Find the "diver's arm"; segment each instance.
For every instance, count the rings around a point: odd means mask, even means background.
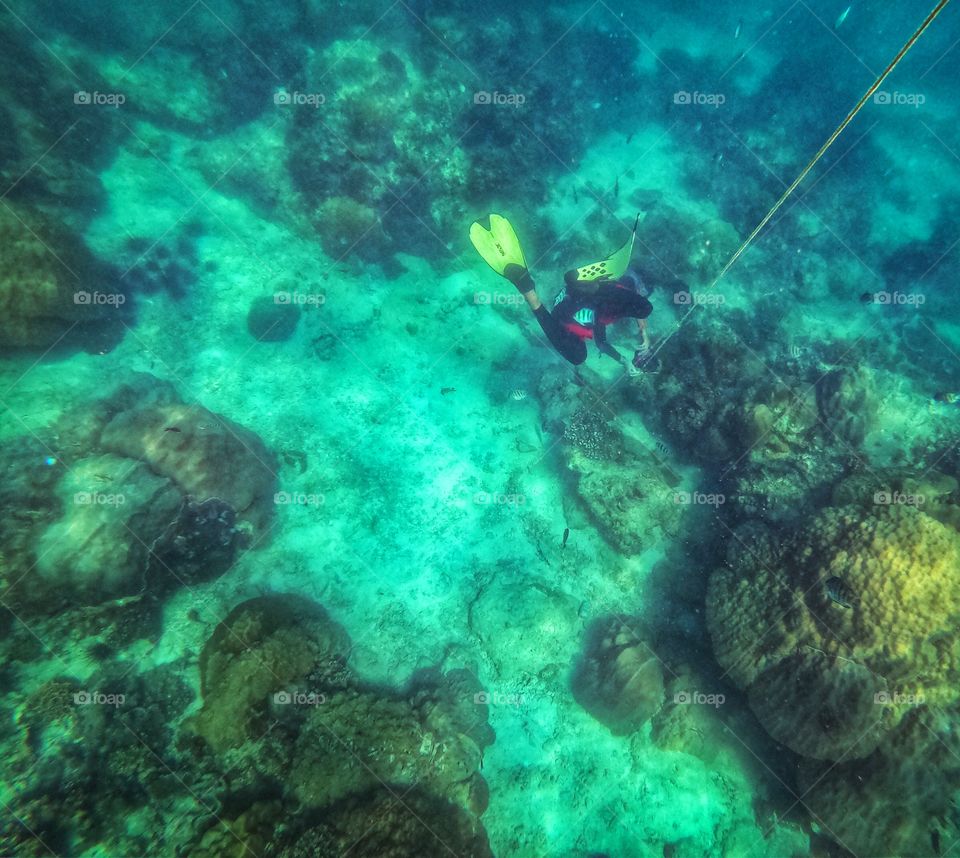
[[[642,343],[641,348],[647,351],[650,347],[650,342],[647,327],[647,321],[645,317],[641,319],[637,319],[638,329],[638,333],[640,334]]]
[[[619,353],[606,339],[606,326],[595,322],[594,327],[594,339],[600,352],[611,357],[619,363],[623,363],[624,359]]]

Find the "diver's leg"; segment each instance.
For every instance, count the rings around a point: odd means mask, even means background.
[[[562,328],[546,308],[537,300],[535,309],[531,303],[535,316],[548,339],[561,356],[574,365],[582,364],[586,360],[587,350],[585,342],[577,336]]]
[[[511,263],[505,267],[504,276],[511,281],[523,296],[533,312],[549,341],[566,360],[575,365],[581,364],[586,360],[587,352],[585,343],[577,336],[562,328],[556,320],[544,306],[537,295],[533,281],[527,269]]]

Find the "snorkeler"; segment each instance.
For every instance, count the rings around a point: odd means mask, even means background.
[[[650,354],[646,320],[652,311],[642,280],[636,272],[628,270],[636,231],[636,221],[629,241],[606,260],[569,271],[564,276],[565,286],[555,299],[552,312],[545,307],[538,296],[515,232],[509,221],[498,215],[491,213],[489,230],[476,221],[471,227],[470,236],[476,249],[493,270],[513,283],[529,305],[549,341],[562,357],[574,365],[582,364],[587,358],[586,340],[594,339],[601,354],[606,354],[628,368],[625,360],[606,339],[606,326],[622,318],[636,318],[641,343],[630,365],[637,370],[650,367],[647,360]]]

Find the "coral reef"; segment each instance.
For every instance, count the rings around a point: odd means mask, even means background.
[[[956,725],[957,710],[953,707],[946,710],[921,708],[910,712],[874,753],[864,759],[845,760],[836,765],[808,763],[801,768],[800,787],[813,818],[828,836],[856,855],[906,855],[936,858],[960,838],[960,819],[957,814],[955,796],[960,784],[960,740]]]
[[[124,249],[124,256],[130,260],[124,281],[133,293],[147,295],[164,292],[176,299],[181,299],[189,294],[199,275],[200,268],[194,234],[195,226],[189,224],[186,230],[174,240],[167,239],[157,242],[147,238],[132,238],[127,240]]]
[[[446,234],[466,217],[465,188],[467,165],[464,151],[456,147],[459,104],[447,94],[457,88],[453,69],[445,62],[437,66],[429,77],[414,67],[414,59],[397,53],[394,45],[379,42],[371,36],[361,40],[337,40],[318,49],[305,66],[305,80],[335,82],[335,89],[322,93],[325,104],[337,104],[338,110],[298,108],[287,133],[288,167],[326,251],[336,259],[348,251],[376,262],[384,252],[399,250],[435,255],[436,234]],[[334,64],[340,72],[335,80],[324,73]]]
[[[479,772],[484,748],[494,740],[476,678],[464,670],[418,676],[402,691],[363,685],[346,665],[350,641],[341,627],[330,620],[323,608],[299,596],[269,595],[242,602],[220,623],[206,644],[200,662],[204,708],[192,719],[192,728],[230,768],[234,789],[252,789],[265,780],[282,780],[287,799],[335,821],[345,809],[376,801],[386,783],[401,796],[415,788],[440,806],[451,806],[457,829],[479,848],[487,842],[477,820],[487,807],[487,787]],[[405,824],[374,835],[378,838],[414,836]],[[430,826],[415,835],[431,850]]]
[[[574,671],[572,687],[575,698],[589,712],[608,727],[614,735],[626,735],[638,729],[658,711],[664,699],[664,679],[660,660],[647,643],[630,627],[639,623],[637,617],[629,624],[617,616],[596,621],[588,631],[585,649]]]
[[[418,786],[397,788],[387,786],[347,797],[325,812],[322,824],[306,830],[295,842],[278,853],[277,858],[323,858],[341,855],[347,850],[360,858],[445,858],[452,854],[466,858],[493,858],[486,834],[479,822],[456,805],[443,800]]]
[[[145,578],[151,547],[175,517],[181,504],[181,495],[169,480],[155,475],[143,463],[107,454],[82,459],[73,463],[56,488],[63,515],[43,532],[36,544],[36,575],[45,587],[63,597],[87,603],[141,592],[146,584]]]
[[[958,634],[951,619],[960,608],[960,589],[952,572],[960,561],[960,534],[912,507],[878,506],[871,511],[851,506],[825,509],[776,548],[768,538],[732,553],[728,565],[711,576],[707,602],[707,619],[716,658],[737,685],[747,690],[753,709],[770,734],[801,755],[817,759],[852,759],[866,756],[909,709],[909,705],[877,706],[889,694],[896,701],[918,695],[929,705],[945,705],[956,701]]]
[[[670,204],[660,200],[645,213],[639,235],[638,255],[642,266],[653,282],[679,285],[682,291],[684,284],[701,285],[708,283],[739,244],[741,239],[729,222],[716,218],[705,219],[701,207],[690,205],[680,208],[681,203]],[[676,289],[670,288],[665,299],[674,304]]]
[[[249,530],[264,537],[273,513],[275,459],[255,434],[206,409],[182,403],[172,385],[143,374],[120,386],[111,396],[67,411],[46,441],[21,439],[10,445],[0,460],[0,471],[11,477],[3,486],[10,510],[0,525],[0,591],[7,605],[50,614],[67,604],[93,605],[149,591],[154,595],[220,575],[231,565],[238,549],[249,543]]]
[[[871,379],[867,371],[860,369],[841,368],[827,374],[817,382],[817,404],[825,426],[838,438],[847,445],[858,447],[876,420],[877,403]]]
[[[487,726],[485,707],[473,699],[482,690],[476,682],[464,684],[462,677],[446,675],[438,688],[422,688],[411,700],[386,697],[380,692],[351,689],[333,692],[307,716],[294,751],[290,783],[298,799],[307,806],[324,807],[345,796],[389,783],[405,789],[420,784],[434,794],[443,795],[478,816],[486,809],[486,788],[479,773],[484,747],[493,740],[492,730]]]
[[[651,523],[672,533],[684,509],[677,503],[674,489],[679,479],[641,444],[623,434],[605,414],[602,406],[580,404],[575,410],[567,404],[566,413],[550,405],[547,410],[557,415],[557,425],[563,429],[561,450],[571,484],[596,526],[619,551],[628,554],[638,553],[651,538]]]
[[[134,374],[129,382],[121,384],[111,395],[96,403],[88,416],[67,415],[62,435],[74,437],[94,449],[145,462],[153,472],[172,480],[182,492],[198,502],[217,497],[229,504],[240,519],[251,523],[257,532],[268,527],[273,512],[277,465],[274,457],[255,433],[201,406],[183,402],[172,385],[145,374]]]
[[[173,664],[135,674],[127,665],[112,665],[96,673],[83,685],[69,677],[58,677],[38,688],[24,700],[17,720],[26,740],[7,761],[9,777],[20,779],[31,773],[29,788],[17,792],[12,809],[0,822],[0,853],[22,855],[77,854],[95,846],[111,830],[115,817],[139,818],[143,824],[119,835],[115,848],[118,853],[144,854],[150,850],[149,829],[162,824],[167,800],[174,795],[211,786],[197,769],[173,747],[176,723],[193,695],[179,675],[183,665]]]
[[[204,647],[200,660],[201,683],[204,705],[195,721],[195,729],[219,753],[262,735],[270,712],[271,696],[301,682],[322,664],[345,656],[348,641],[345,631],[330,620],[323,608],[305,599],[293,596],[276,595],[250,600],[239,605],[220,623]]]

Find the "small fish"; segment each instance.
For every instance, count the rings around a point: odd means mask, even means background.
[[[837,576],[834,576],[826,580],[825,585],[828,596],[833,602],[843,608],[849,609],[853,607],[856,600],[852,590],[843,579]]]
[[[739,39],[742,30],[743,20],[744,19],[740,18],[737,23],[735,30],[734,37],[735,40]]]
[[[615,198],[619,196],[619,177],[616,177],[614,187],[614,194]]]
[[[837,18],[834,26],[835,30],[839,30],[847,18],[852,9],[852,4],[847,6],[841,14]]]
[[[456,387],[442,387],[440,391],[441,395],[447,395],[451,393],[456,392]]]
[[[579,201],[578,194],[576,188],[574,188],[573,193],[573,197],[575,205],[579,205]]]
[[[164,432],[171,432],[180,433],[183,431],[179,428],[174,426],[164,427]]]
[[[859,300],[862,304],[869,304],[873,302],[873,293],[865,292],[860,295]]]
[[[949,392],[936,392],[933,396],[933,401],[937,403],[948,404],[955,404],[960,403],[960,394]]]
[[[570,533],[569,527],[564,529],[562,539],[561,548],[565,547],[568,541]]]
[[[630,132],[627,136],[626,141],[627,144],[630,144],[634,136],[634,132]]]
[[[663,442],[657,441],[655,444],[656,449],[663,455],[669,455],[669,450]]]
[[[525,400],[528,394],[526,390],[518,388],[512,391],[510,395],[510,399],[514,401],[521,401]]]

